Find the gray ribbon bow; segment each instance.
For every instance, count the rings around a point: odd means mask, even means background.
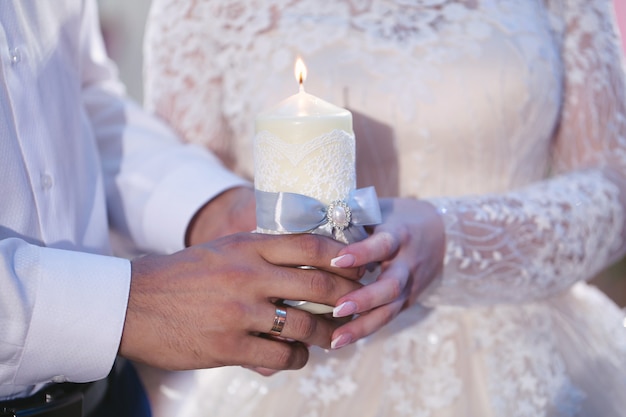
[[[351,191],[346,200],[339,200],[327,205],[316,199],[305,195],[286,192],[266,192],[255,189],[257,226],[263,229],[283,233],[314,233],[336,238],[343,234],[348,242],[354,242],[362,239],[368,235],[362,226],[380,224],[382,219],[378,200],[374,186]]]

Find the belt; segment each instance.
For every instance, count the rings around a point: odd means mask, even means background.
[[[4,401],[0,401],[0,417],[85,417],[92,413],[103,400],[106,394],[109,383],[109,377],[95,382],[87,383],[69,383],[53,384],[26,398]]]

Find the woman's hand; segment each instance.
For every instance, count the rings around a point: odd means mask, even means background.
[[[445,231],[443,221],[433,205],[423,200],[403,198],[381,199],[381,209],[383,217],[383,223],[375,227],[372,235],[364,240],[344,247],[332,262],[332,266],[349,267],[362,266],[374,263],[380,263],[381,272],[376,281],[339,298],[333,313],[335,317],[344,317],[359,314],[356,319],[340,327],[333,332],[331,348],[337,349],[375,332],[399,314],[401,310],[413,304],[419,295],[442,271],[445,248]]]

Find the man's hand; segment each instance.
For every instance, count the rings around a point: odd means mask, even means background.
[[[187,232],[186,245],[190,246],[209,241],[231,234],[239,232],[247,232],[255,230],[256,226],[255,207],[255,197],[253,189],[245,187],[236,187],[225,191],[214,198],[202,207],[196,214],[190,223]]]
[[[239,233],[208,243],[191,247],[172,255],[143,257],[132,261],[132,277],[129,304],[120,349],[121,356],[166,369],[187,369],[237,365],[275,369],[298,369],[305,365],[308,358],[307,344],[329,347],[332,333],[338,324],[331,319],[283,306],[288,315],[281,336],[298,342],[274,339],[266,336],[272,327],[277,302],[282,299],[308,300],[334,306],[340,297],[360,287],[357,268],[333,268],[329,263],[344,245],[329,238],[309,234],[295,235],[266,235],[250,233]],[[318,269],[298,269],[297,265],[310,265]]]

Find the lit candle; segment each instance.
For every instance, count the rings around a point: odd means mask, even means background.
[[[355,138],[352,125],[352,114],[347,110],[336,106],[304,91],[306,68],[299,58],[294,69],[300,92],[287,98],[268,110],[259,114],[256,119],[256,134],[254,142],[255,184],[257,203],[257,232],[274,234],[289,233],[316,233],[332,237],[345,243],[357,241],[367,236],[363,226],[380,223],[380,211],[373,187],[356,191],[355,152]],[[334,307],[309,302],[284,300],[286,304],[315,313],[330,313]]]
[[[299,87],[299,92],[289,97],[268,110],[259,114],[256,119],[255,158],[255,188],[262,191],[273,192],[288,192],[306,195],[328,204],[336,200],[344,199],[356,186],[355,160],[355,141],[352,123],[352,114],[347,110],[334,105],[306,92],[303,85],[307,74],[306,68],[302,60],[298,59],[295,66],[295,74]]]

